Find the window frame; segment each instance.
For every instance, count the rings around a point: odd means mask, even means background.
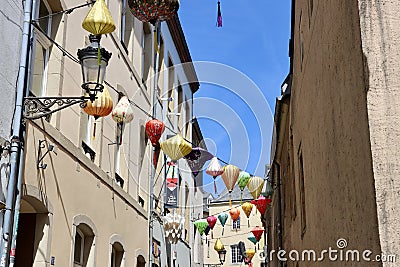
[[[84,246],[85,248],[85,236],[82,231],[78,228],[76,228],[76,230],[74,240],[74,255],[73,260],[74,264],[81,266],[83,266]],[[78,263],[75,259],[76,249],[76,236],[79,235],[81,239],[80,254],[80,260]]]
[[[43,54],[43,65],[40,67],[43,67],[43,71],[40,83],[39,93],[35,94],[33,88],[31,88],[32,93],[36,96],[45,96],[46,94],[48,70],[48,67],[50,55],[50,49],[52,45],[51,41],[45,36],[51,36],[52,24],[52,16],[51,16],[53,12],[47,0],[41,0],[37,2],[36,10],[35,19],[39,19],[40,11],[41,4],[42,2],[48,13],[48,20],[46,29],[42,29],[46,34],[43,33],[34,27],[35,38],[33,55],[35,56],[33,59],[33,78],[35,75],[35,69],[36,53],[37,53],[39,48]],[[33,82],[32,85],[33,87]]]
[[[236,230],[236,231],[240,230],[240,218],[241,220],[240,216],[237,220],[232,222],[232,230]]]
[[[238,245],[232,245],[230,246],[231,250],[231,258],[230,256],[231,262],[231,264],[241,264],[242,262],[242,258],[240,254],[240,251]]]

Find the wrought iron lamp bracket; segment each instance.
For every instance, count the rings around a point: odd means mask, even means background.
[[[24,111],[23,115],[24,119],[28,119],[32,120],[41,118],[76,104],[80,104],[81,109],[82,108],[86,107],[87,101],[92,99],[94,97],[80,96],[78,97],[25,97],[23,103]],[[51,109],[54,105],[57,108]]]
[[[43,154],[41,153],[42,149],[46,148],[46,145],[43,143],[47,141],[45,140],[39,140],[38,150],[37,159],[37,169],[41,169],[39,168],[45,169],[47,168],[47,164],[42,162],[44,161],[43,160],[48,153],[54,150],[54,145],[48,144],[47,147],[47,151]]]

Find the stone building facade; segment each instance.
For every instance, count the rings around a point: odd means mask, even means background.
[[[276,252],[269,266],[398,266],[392,261],[399,260],[400,248],[399,206],[395,199],[400,195],[399,168],[399,123],[397,118],[400,113],[398,104],[400,100],[397,71],[400,33],[399,21],[393,16],[400,11],[400,4],[395,1],[324,1],[302,0],[292,2],[292,28],[290,46],[291,70],[282,87],[282,95],[277,101],[275,112],[275,126],[271,158],[272,162],[271,177],[275,190],[272,200],[272,208],[267,212],[270,219],[268,250],[300,251],[300,260],[291,260],[286,253],[287,261],[278,261]],[[343,253],[343,259],[330,260],[327,254],[319,261],[322,251],[331,248]],[[301,251],[315,249],[317,260],[301,260]],[[351,260],[351,250],[358,250],[360,261]],[[362,253],[367,250],[372,251],[364,260]]]
[[[149,188],[154,187],[156,220],[163,214],[164,176],[153,185],[150,181],[153,148],[145,133],[145,124],[153,110],[154,67],[160,71],[157,83],[156,117],[164,122],[167,128],[160,142],[179,131],[186,140],[192,141],[192,99],[199,86],[178,16],[161,24],[161,31],[158,66],[154,66],[153,56],[156,50],[152,24],[141,22],[131,15],[126,0],[106,1],[118,28],[112,33],[102,37],[101,45],[113,53],[106,74],[107,87],[115,106],[121,95],[125,95],[133,102],[134,120],[120,129],[110,116],[95,120],[76,105],[38,120],[28,120],[25,145],[21,207],[15,256],[15,266],[147,266],[151,256],[154,266],[172,266],[171,251],[166,244],[162,224],[157,221],[154,225],[153,242],[161,251],[155,254],[149,244]],[[81,66],[68,58],[52,43],[50,38],[71,54],[88,45],[88,33],[82,29],[81,24],[90,7],[83,7],[67,13],[56,13],[86,3],[78,0],[36,0],[34,15],[43,31],[34,30],[32,61],[31,94],[38,96],[82,96]],[[182,213],[189,218],[185,236],[179,242],[180,250],[175,253],[182,259],[188,259],[180,266],[190,266],[196,241],[193,227],[190,223],[193,215],[192,207],[202,206],[201,190],[196,191],[193,177],[190,172],[182,172],[182,185],[188,187],[191,206]],[[15,86],[12,81],[16,77],[12,59],[18,59],[19,40],[18,35],[21,18],[17,16],[23,7],[6,0],[1,6],[8,5],[6,9],[1,8],[0,18],[6,18],[17,29],[12,37],[8,28],[4,35],[11,38],[16,51],[9,47],[10,63],[7,69],[12,75],[0,78],[0,84],[9,83],[9,95],[14,96]],[[37,159],[46,152],[49,147],[54,147],[43,159],[42,166]],[[164,164],[164,157],[160,156],[156,166],[159,171]],[[180,167],[188,169],[186,162],[180,159]],[[196,140],[202,138],[201,131],[197,129]],[[5,125],[2,133],[9,134]],[[9,11],[16,16],[5,15]],[[10,121],[2,120],[8,126]],[[3,60],[0,67],[5,67]]]

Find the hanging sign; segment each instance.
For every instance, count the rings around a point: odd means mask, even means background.
[[[168,169],[166,181],[167,188],[166,192],[166,203],[165,205],[170,208],[177,208],[178,206],[178,190],[179,176],[178,171],[177,164],[171,161],[170,161],[168,162],[167,163],[167,167]]]

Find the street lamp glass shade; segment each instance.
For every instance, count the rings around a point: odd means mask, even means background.
[[[220,263],[223,265],[225,261],[227,251],[224,249],[218,252],[219,256]]]
[[[103,91],[103,84],[105,76],[106,69],[109,60],[112,54],[104,48],[99,47],[100,39],[99,37],[92,35],[90,37],[91,44],[87,47],[83,49],[79,49],[77,54],[81,65],[83,82],[82,87],[90,96],[95,96],[98,91]]]

